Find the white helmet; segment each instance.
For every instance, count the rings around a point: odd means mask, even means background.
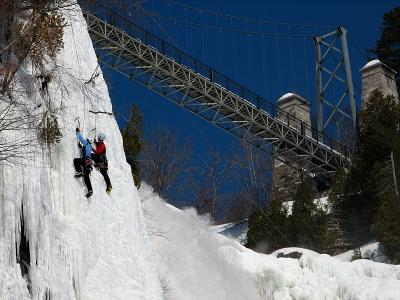
[[[98,136],[98,140],[102,141],[106,140],[104,139],[106,138],[104,133],[100,133]]]

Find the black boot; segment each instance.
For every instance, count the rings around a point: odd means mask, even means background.
[[[89,192],[88,190],[88,192],[85,196],[88,198],[92,196],[93,192],[91,189]]]

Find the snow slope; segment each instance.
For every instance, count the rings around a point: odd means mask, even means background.
[[[238,242],[215,232],[215,228],[210,225],[208,220],[200,216],[191,208],[180,210],[164,202],[148,186],[144,185],[138,192],[143,202],[145,218],[149,228],[151,239],[168,299],[187,300],[201,299],[220,300],[262,299],[285,300],[337,300],[341,299],[352,300],[394,300],[400,298],[400,266],[390,265],[364,260],[359,260],[352,262],[343,262],[333,257],[305,249],[289,248],[279,250],[270,255],[260,254],[244,247]],[[277,258],[279,252],[289,253],[295,251],[303,253],[300,259],[284,258]]]
[[[212,232],[219,233],[227,237],[235,240],[239,242],[240,244],[245,245],[247,240],[248,223],[247,219],[237,223],[229,223],[213,226],[211,228]]]
[[[31,291],[33,299],[44,299],[45,293],[54,299],[162,299],[162,291],[157,267],[152,253],[139,199],[123,150],[122,139],[114,116],[89,114],[89,110],[112,112],[112,107],[107,88],[101,73],[92,83],[87,84],[98,64],[81,12],[78,8],[73,12],[66,13],[65,46],[57,60],[56,66],[48,66],[54,69],[54,77],[49,86],[48,94],[39,91],[40,82],[30,80],[35,72],[28,63],[18,74],[19,89],[24,92],[20,98],[31,109],[40,115],[46,102],[60,111],[59,122],[63,137],[59,145],[50,150],[40,145],[33,145],[19,164],[10,166],[0,166],[0,299],[31,299],[15,255],[20,239],[22,208],[24,225],[29,244],[31,263],[30,267]],[[102,132],[106,134],[107,152],[110,166],[109,173],[114,189],[110,197],[106,194],[104,180],[98,171],[94,170],[90,176],[95,194],[89,199],[85,199],[86,188],[81,180],[75,180],[72,159],[79,156],[75,133],[78,116],[84,135],[94,138],[93,128],[97,127],[97,133]],[[4,139],[16,138],[14,134],[0,137]],[[32,133],[23,131],[18,133],[23,137]]]
[[[195,210],[191,208],[180,210],[166,203],[153,193],[151,189],[143,183],[139,193],[143,203],[145,216],[160,272],[166,294],[166,299],[181,300],[205,299],[209,300],[238,299],[258,299],[257,294],[251,280],[239,265],[227,263],[225,256],[220,250],[221,244],[214,233],[209,229],[209,222],[207,218],[198,216]],[[227,240],[233,247],[235,242]]]
[[[390,260],[384,255],[383,250],[379,243],[380,242],[372,241],[364,245],[360,246],[360,253],[363,258],[378,262],[383,262],[381,263],[387,262]],[[352,261],[353,255],[354,257],[354,251],[350,250],[346,252],[335,256],[335,258],[336,258],[342,261],[346,261],[348,262]]]

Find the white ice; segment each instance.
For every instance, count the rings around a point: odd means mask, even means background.
[[[65,46],[57,58],[53,80],[49,83],[48,93],[38,91],[40,84],[36,78],[37,72],[28,62],[18,74],[18,87],[23,91],[19,99],[40,116],[47,103],[59,111],[59,123],[63,136],[60,144],[49,150],[46,146],[32,145],[31,149],[25,150],[25,159],[14,165],[4,165],[0,167],[0,300],[31,299],[16,258],[21,226],[20,220],[22,206],[26,234],[30,244],[31,265],[29,274],[32,282],[32,299],[44,299],[45,293],[50,294],[52,299],[152,299],[163,299],[158,270],[155,263],[143,217],[141,204],[123,150],[122,139],[114,116],[89,114],[89,110],[112,112],[112,107],[107,88],[101,72],[94,82],[87,84],[98,64],[97,59],[80,10],[66,13],[67,25],[64,38]],[[85,198],[86,188],[82,181],[74,178],[73,158],[79,156],[75,133],[78,116],[83,135],[94,138],[94,130],[105,133],[110,176],[114,189],[109,197],[105,191],[105,184],[101,174],[95,169],[90,176],[95,194],[89,199]],[[16,135],[27,136],[32,133],[23,131],[0,137],[4,139],[12,139]]]
[[[245,248],[240,243],[215,232],[221,229],[229,229],[231,224],[211,227],[207,218],[201,217],[191,208],[180,210],[164,202],[148,186],[144,185],[138,192],[144,204],[145,218],[150,230],[150,236],[165,288],[168,292],[167,299],[183,299],[187,300],[198,299],[238,300],[246,299],[303,300],[337,300],[341,299],[352,300],[392,300],[399,299],[400,291],[400,266],[378,263],[368,260],[359,260],[351,262],[344,262],[331,256],[300,248],[288,248],[279,250],[269,255],[261,254]],[[289,253],[295,251],[302,253],[301,259],[277,258],[278,252]]]

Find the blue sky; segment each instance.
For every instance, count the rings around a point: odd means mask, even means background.
[[[211,66],[273,102],[286,92],[294,91],[309,99],[315,111],[315,83],[314,46],[312,40],[307,38],[281,38],[226,32],[220,29],[205,29],[174,20],[205,24],[219,28],[231,28],[254,32],[258,31],[263,32],[294,33],[305,32],[310,35],[329,32],[332,28],[327,28],[266,24],[255,21],[237,20],[224,16],[179,6],[166,0],[145,0],[142,5],[146,12],[158,14],[163,17],[153,19],[141,17],[141,25],[182,49],[206,64]],[[315,24],[326,26],[344,26],[348,31],[348,40],[352,71],[356,88],[356,98],[359,103],[361,82],[358,70],[365,64],[365,49],[373,47],[379,36],[383,14],[398,5],[398,1],[389,0],[381,1],[370,0],[366,1],[298,1],[292,0],[272,1],[206,0],[196,1],[175,0],[181,4],[229,15],[288,23]],[[179,140],[183,142],[189,139],[193,142],[193,161],[201,164],[209,147],[213,148],[222,153],[228,153],[239,144],[237,140],[165,99],[148,90],[137,83],[129,80],[109,70],[105,70],[106,75],[111,81],[110,91],[115,112],[125,112],[131,102],[138,105],[143,115],[145,132],[156,127],[165,127],[177,133]],[[120,126],[124,125],[122,118],[118,118]]]

